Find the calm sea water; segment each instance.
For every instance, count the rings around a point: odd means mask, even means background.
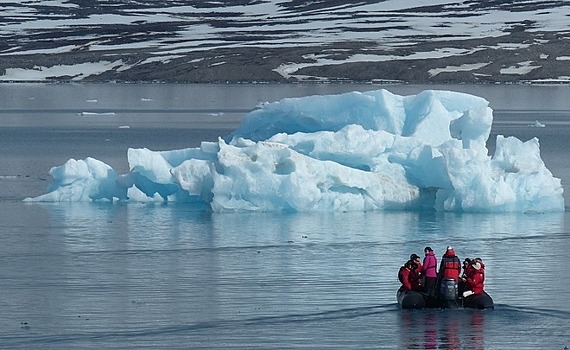
[[[0,85],[0,348],[35,349],[214,348],[247,349],[332,348],[363,349],[563,349],[570,344],[570,273],[565,260],[570,248],[570,217],[567,213],[539,214],[467,214],[420,212],[214,214],[181,204],[91,203],[29,204],[21,199],[45,193],[49,180],[48,169],[71,158],[97,157],[120,171],[127,171],[126,148],[145,147],[156,150],[191,147],[229,133],[257,103],[287,97],[379,88],[368,85],[29,85]],[[524,140],[537,136],[540,140],[543,160],[567,189],[570,184],[570,163],[566,153],[570,145],[570,87],[490,86],[450,86],[442,88],[473,93],[487,98],[496,111],[493,134],[514,135]],[[495,300],[496,310],[399,310],[395,301],[398,268],[411,253],[420,253],[426,244],[433,247],[439,257],[448,243],[454,245],[460,258],[481,256],[487,264],[486,289]],[[412,94],[427,87],[396,86],[387,88],[395,93]],[[546,128],[529,128],[536,119],[545,124]]]

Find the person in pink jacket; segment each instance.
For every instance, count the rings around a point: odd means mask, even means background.
[[[434,252],[432,248],[428,246],[424,250],[425,256],[423,261],[422,268],[421,272],[424,277],[424,292],[431,296],[435,296],[435,293],[437,281],[437,259]]]

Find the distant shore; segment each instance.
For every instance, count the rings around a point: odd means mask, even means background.
[[[2,82],[69,82],[73,81],[94,82],[179,83],[294,83],[301,82],[324,83],[360,83],[443,84],[507,84],[520,83],[549,84],[570,84],[570,37],[561,36],[554,39],[552,33],[520,32],[505,37],[449,42],[427,42],[414,45],[412,53],[410,47],[381,49],[368,42],[339,43],[334,45],[288,48],[244,48],[212,49],[187,53],[180,57],[143,64],[138,63],[151,61],[154,52],[147,50],[96,51],[79,51],[54,54],[5,55],[0,58],[0,77]],[[87,74],[90,65],[108,64],[104,71]],[[386,60],[365,61],[364,54],[374,57],[390,57]],[[333,55],[324,60],[319,59],[320,54],[335,51]],[[423,57],[421,53],[442,53],[433,57]],[[506,41],[510,45],[500,45]]]
[[[35,1],[11,2],[0,15],[0,82],[193,83],[300,83],[418,84],[570,84],[570,4],[558,1],[476,2],[427,0],[420,2],[346,0],[342,1],[207,1],[171,2],[148,0],[126,1],[111,0],[100,2]]]

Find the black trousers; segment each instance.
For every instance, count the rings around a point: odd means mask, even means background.
[[[435,296],[436,286],[437,282],[437,278],[435,277],[424,277],[424,292],[430,296]]]

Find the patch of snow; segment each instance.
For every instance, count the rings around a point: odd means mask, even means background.
[[[504,74],[511,75],[515,74],[518,75],[523,75],[527,74],[533,70],[542,67],[540,66],[534,66],[532,65],[533,61],[524,61],[526,62],[521,62],[519,63],[515,66],[511,66],[507,68],[504,68],[500,70],[500,74]]]
[[[515,43],[497,43],[497,45],[493,47],[492,45],[490,48],[493,48],[505,50],[517,50],[527,48],[531,46],[531,44]]]
[[[122,60],[112,62],[106,61],[82,63],[73,65],[57,65],[49,67],[36,66],[32,69],[12,68],[7,68],[5,74],[0,77],[0,81],[41,81],[61,77],[71,76],[73,80],[81,80],[88,76],[100,74],[119,67],[124,66]]]
[[[305,55],[304,58],[309,59],[314,59],[315,63],[290,63],[282,64],[273,70],[282,76],[288,79],[293,78],[300,79],[303,77],[293,74],[301,69],[308,67],[318,67],[332,65],[339,65],[348,63],[369,62],[381,62],[399,60],[431,59],[467,55],[480,50],[480,48],[471,50],[454,48],[439,48],[435,50],[423,52],[416,52],[406,56],[388,55],[358,54],[352,55],[346,59],[342,60],[328,58],[330,55]]]
[[[165,64],[170,62],[174,59],[183,58],[186,56],[182,55],[163,55],[165,56],[160,56],[148,58],[144,60],[139,64],[137,65],[141,65],[156,62],[160,62]]]
[[[491,63],[477,63],[473,64],[464,64],[460,66],[447,66],[444,68],[439,68],[431,69],[427,72],[429,73],[431,77],[434,77],[441,73],[446,72],[447,72],[470,71],[482,68],[490,64]]]

